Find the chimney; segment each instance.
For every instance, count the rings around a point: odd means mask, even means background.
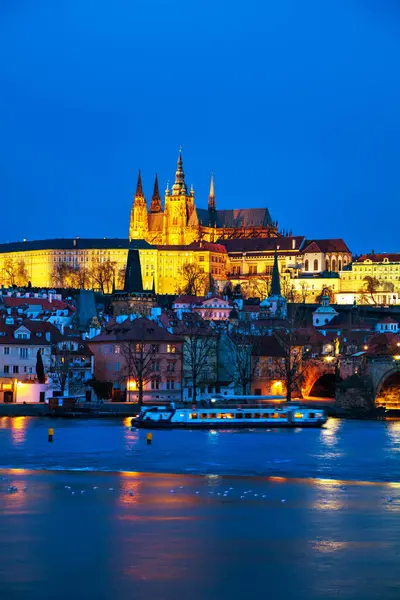
[[[292,249],[295,249],[296,245],[296,240],[294,239],[292,239]]]

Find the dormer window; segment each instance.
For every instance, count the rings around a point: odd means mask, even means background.
[[[18,332],[15,337],[17,338],[15,339],[29,339],[29,337],[28,333],[22,332]]]

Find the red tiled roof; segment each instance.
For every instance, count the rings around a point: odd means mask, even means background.
[[[31,297],[13,297],[3,296],[3,301],[5,306],[10,308],[14,307],[29,306],[41,306],[43,310],[47,311],[62,310],[70,310],[75,311],[75,307],[74,307],[63,301],[57,300],[55,299],[51,302],[47,299]]]
[[[205,296],[198,296],[182,295],[175,299],[174,303],[173,301],[173,306],[177,304],[199,304],[199,305],[205,300]]]
[[[383,262],[384,259],[387,258],[389,262],[400,262],[400,253],[382,253],[378,254],[365,254],[359,257],[355,262],[358,263],[363,262],[366,260],[371,260],[372,262],[379,263]]]
[[[0,319],[0,344],[9,344],[28,345],[47,346],[62,340],[62,336],[58,329],[52,324],[47,322],[35,321],[28,319],[24,319],[21,324],[15,320],[14,324],[6,324],[5,318]],[[23,326],[30,331],[31,335],[30,339],[16,339],[14,336],[15,331]],[[45,334],[50,332],[50,340],[47,340]]]
[[[343,252],[350,253],[350,251],[343,239],[338,238],[336,239],[332,239],[310,240],[305,241],[304,247],[302,251],[303,253],[310,252],[320,252],[324,253],[331,252]]]
[[[90,340],[89,343],[121,341],[136,341],[153,342],[167,341],[172,343],[182,341],[152,320],[144,318],[138,318],[132,321],[129,319],[120,324],[117,323],[109,324],[105,327],[104,331]]]

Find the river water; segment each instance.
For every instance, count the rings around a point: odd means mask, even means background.
[[[99,600],[132,598],[166,600],[189,596],[193,599],[238,599],[254,595],[296,600],[331,598],[390,599],[400,598],[400,422],[350,421],[331,419],[322,430],[190,431],[155,431],[151,447],[146,444],[146,432],[132,429],[128,420],[57,420],[18,418],[0,418],[0,598],[36,600],[82,598]],[[54,443],[47,442],[47,428],[55,428]]]

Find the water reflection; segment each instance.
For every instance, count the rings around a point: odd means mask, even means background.
[[[341,425],[341,421],[339,419],[329,418],[323,428],[321,428],[321,440],[325,445],[330,446],[335,446],[338,442],[338,433]]]
[[[24,444],[25,440],[28,422],[28,417],[19,416],[18,417],[14,417],[10,419],[11,433],[12,437],[12,441],[15,446],[18,446]]]
[[[388,423],[387,430],[391,445],[390,450],[396,452],[400,452],[400,421],[392,421]]]
[[[123,422],[124,426],[124,432],[125,448],[127,452],[131,452],[138,443],[139,441],[139,433],[137,429],[132,427],[131,423],[132,417],[126,417]]]

